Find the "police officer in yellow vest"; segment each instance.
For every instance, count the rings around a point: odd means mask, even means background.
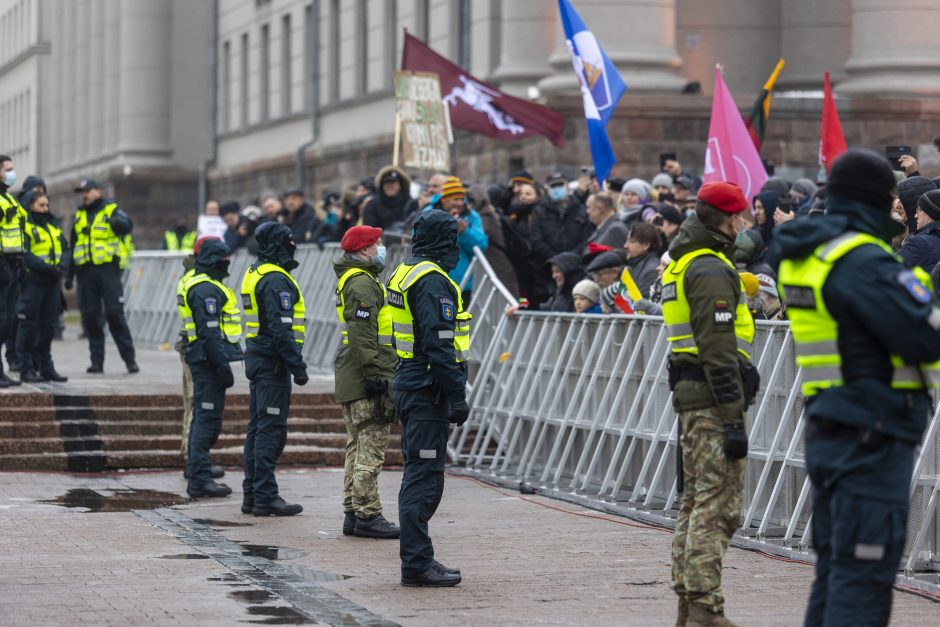
[[[187,493],[193,497],[223,497],[232,493],[231,487],[214,480],[208,452],[216,442],[220,433],[225,404],[225,390],[235,384],[230,362],[243,360],[244,356],[239,343],[242,335],[241,317],[235,293],[221,282],[228,276],[231,251],[221,240],[207,239],[201,244],[195,265],[195,272],[184,286],[182,296],[178,300],[178,308],[187,336],[185,359],[192,373],[194,391],[193,398],[193,422],[191,426],[187,464],[188,476]]]
[[[724,615],[721,581],[722,558],[740,521],[747,440],[744,414],[758,387],[756,370],[749,361],[754,327],[741,280],[730,260],[737,234],[743,227],[741,215],[748,205],[738,185],[715,181],[701,186],[695,213],[683,222],[668,251],[672,260],[662,276],[663,312],[670,346],[669,375],[674,407],[680,418],[684,489],[672,549],[672,586],[679,597],[677,625],[733,625]]]
[[[381,241],[382,229],[363,225],[350,228],[342,237],[340,246],[344,253],[333,265],[338,281],[336,291],[336,307],[341,326],[341,339],[335,359],[335,398],[342,406],[347,435],[343,505],[345,516],[343,527],[344,535],[394,539],[400,536],[399,528],[383,516],[377,481],[385,460],[390,424],[396,417],[391,397],[390,383],[398,360],[392,344],[392,310],[386,303],[385,287],[377,278],[384,268],[386,250]]]
[[[51,348],[61,304],[59,283],[68,270],[72,258],[62,231],[53,223],[49,210],[49,199],[44,192],[28,192],[21,197],[29,210],[30,220],[25,229],[27,246],[23,259],[27,272],[18,305],[17,351],[20,362],[22,382],[64,382],[68,379],[56,372],[51,356]]]
[[[933,295],[928,277],[918,269],[906,269],[888,244],[903,228],[889,217],[895,180],[890,164],[878,153],[854,148],[836,160],[829,173],[825,216],[794,220],[775,231],[774,242],[781,259],[778,283],[790,319],[805,401],[806,468],[813,487],[812,537],[817,553],[816,572],[804,625],[888,625],[890,616],[892,588],[904,548],[915,447],[920,443],[930,414],[930,385],[935,384],[940,350],[940,304]]]
[[[449,423],[464,424],[470,413],[465,390],[470,343],[468,314],[464,312],[460,289],[447,275],[459,261],[457,221],[439,208],[422,211],[414,226],[412,256],[397,268],[387,283],[388,303],[392,308],[393,330],[396,352],[401,361],[393,382],[393,398],[403,424],[402,448],[406,464],[399,497],[401,585],[442,587],[456,585],[462,580],[459,570],[446,567],[436,560],[427,526],[442,498]]]
[[[240,290],[246,330],[245,373],[250,382],[250,419],[244,450],[243,513],[252,513],[256,516],[288,516],[301,513],[302,505],[288,503],[280,496],[275,476],[275,464],[286,443],[292,381],[301,387],[309,381],[302,353],[306,331],[306,317],[304,299],[296,280],[289,273],[299,265],[294,259],[296,248],[289,227],[276,223],[265,223],[256,230],[255,235],[258,245],[258,261],[249,268],[244,277]]]
[[[179,252],[192,253],[197,237],[196,232],[189,229],[183,219],[177,219],[176,223],[173,229],[167,230],[164,234],[164,240],[161,247],[164,251]]]
[[[74,190],[82,194],[83,203],[77,212],[73,223],[71,241],[73,262],[65,289],[71,289],[73,274],[77,275],[79,304],[89,344],[91,364],[87,373],[102,373],[105,355],[104,335],[101,312],[103,308],[108,327],[129,373],[139,372],[130,331],[124,313],[121,278],[122,240],[131,233],[133,226],[127,215],[114,203],[103,199],[101,185],[94,180],[86,179]]]
[[[0,348],[4,345],[10,337],[14,337],[13,332],[19,288],[18,275],[25,246],[25,230],[28,217],[26,210],[20,205],[9,191],[16,181],[16,175],[12,159],[5,155],[0,155]],[[0,361],[0,388],[21,385],[19,381],[7,377],[3,371],[2,361]]]

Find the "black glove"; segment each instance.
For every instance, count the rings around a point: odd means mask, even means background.
[[[365,396],[368,399],[372,399],[384,395],[387,390],[387,383],[386,381],[370,379],[366,379],[363,381]]]
[[[742,459],[746,457],[748,452],[748,438],[743,423],[724,426],[724,440],[723,451],[726,457],[733,460]]]
[[[470,407],[464,397],[456,401],[450,401],[451,413],[449,422],[457,424],[459,426],[464,424],[470,416]]]
[[[67,278],[64,283],[64,286],[65,290],[72,290],[74,285],[74,280],[71,278]]]
[[[298,374],[294,374],[293,380],[296,385],[303,386],[309,382],[309,377],[305,370]]]
[[[217,368],[218,372],[219,381],[222,386],[227,389],[234,386],[234,375],[231,366],[226,364]]]

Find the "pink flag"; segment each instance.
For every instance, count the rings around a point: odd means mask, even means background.
[[[746,198],[750,200],[758,193],[767,179],[767,175],[758,153],[732,96],[724,82],[720,69],[716,68],[716,76],[705,164],[703,182],[723,181],[736,183],[742,190]]]

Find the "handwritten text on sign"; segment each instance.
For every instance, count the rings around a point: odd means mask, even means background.
[[[403,162],[406,167],[431,170],[448,170],[450,166],[450,154],[445,106],[442,100],[438,76],[432,73],[416,72],[396,72],[395,79],[398,114],[401,126],[402,152]]]

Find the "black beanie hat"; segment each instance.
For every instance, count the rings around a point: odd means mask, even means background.
[[[922,176],[914,176],[903,180],[897,184],[898,192],[898,196],[905,210],[910,216],[918,205],[919,198],[929,191],[933,190],[937,188],[936,184],[929,178]]]
[[[828,189],[831,197],[858,201],[888,213],[893,201],[892,192],[897,184],[889,162],[877,153],[867,149],[853,148],[836,159],[828,176]]]
[[[932,221],[940,221],[940,189],[935,189],[926,192],[917,200],[917,206],[929,216]]]

